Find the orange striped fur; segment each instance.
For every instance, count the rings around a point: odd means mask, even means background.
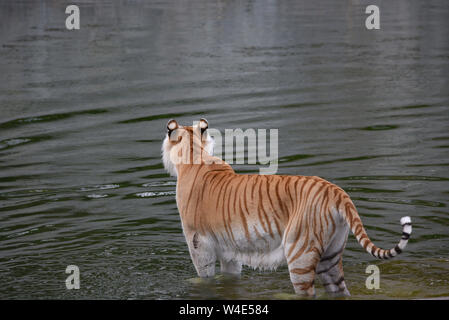
[[[168,131],[162,149],[164,164],[167,169],[177,177],[176,198],[184,232],[191,256],[199,277],[209,277],[215,275],[215,262],[220,260],[222,273],[240,274],[242,265],[251,266],[255,268],[272,269],[287,262],[293,287],[298,295],[315,295],[314,285],[315,277],[319,276],[328,293],[335,295],[349,295],[344,280],[342,262],[342,255],[350,229],[360,245],[375,257],[383,259],[390,258],[400,253],[406,245],[411,232],[411,221],[407,216],[400,220],[403,226],[403,237],[395,248],[388,250],[378,248],[370,241],[355,207],[348,195],[339,187],[319,177],[274,175],[236,174],[229,164],[214,156],[210,152],[212,142],[207,133],[208,122],[202,118],[197,127],[180,126],[172,119],[167,126]],[[169,158],[174,149],[178,155],[188,154],[188,163],[173,164]],[[201,152],[195,154],[193,148],[196,144]],[[194,140],[196,131],[201,138]]]

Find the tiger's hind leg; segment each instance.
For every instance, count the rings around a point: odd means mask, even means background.
[[[316,272],[316,268],[320,259],[321,253],[315,248],[314,248],[298,256],[299,257],[294,256],[288,263],[288,267],[291,281],[294,287],[295,293],[302,296],[306,296],[315,297],[315,287],[314,287]]]
[[[344,275],[342,261],[342,255],[345,247],[349,229],[344,223],[343,225],[338,226],[329,247],[325,251],[317,267],[317,273],[327,293],[332,297],[347,296],[351,296],[346,286],[344,279]]]
[[[199,277],[213,277],[215,273],[216,254],[211,241],[207,236],[203,236],[196,232],[190,232],[186,231],[185,234],[186,239],[189,249],[192,261]]]
[[[335,265],[329,268],[324,269],[320,269],[320,264],[318,268],[317,273],[320,278],[327,293],[332,297],[351,296],[346,286],[344,279],[344,275],[341,255]]]

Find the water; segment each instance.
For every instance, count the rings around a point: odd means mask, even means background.
[[[147,3],[143,1],[80,1],[81,30],[65,30],[65,7],[56,1],[6,1],[0,3],[0,299],[82,298],[97,299],[265,298],[270,299],[285,298],[294,292],[285,266],[272,273],[245,269],[239,281],[219,277],[205,284],[198,281],[185,244],[175,201],[175,180],[164,172],[159,155],[166,123],[171,117],[186,125],[205,116],[212,128],[279,128],[279,174],[318,175],[343,187],[353,198],[369,234],[376,244],[390,249],[400,239],[399,217],[410,214],[414,223],[412,237],[405,252],[395,260],[381,262],[364,253],[351,234],[344,255],[345,278],[353,299],[389,298],[424,298],[449,295],[449,169],[449,89],[448,85],[449,59],[449,7],[446,1],[377,1],[381,9],[381,31],[365,30],[365,2],[353,1],[342,6],[333,1],[306,2],[296,1],[166,1]],[[65,268],[72,263],[81,268],[81,290],[65,289]],[[381,269],[381,289],[374,291],[365,288],[365,268],[374,263]],[[239,172],[258,172],[258,166],[234,165]],[[318,298],[325,298],[321,284],[317,284]]]

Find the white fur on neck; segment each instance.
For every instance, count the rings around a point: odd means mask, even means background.
[[[204,148],[209,155],[213,156],[213,153],[215,141],[208,133],[207,136]]]
[[[169,138],[167,134],[162,145],[162,158],[164,167],[168,173],[172,176],[173,176],[177,177],[177,172],[176,167],[170,159],[170,152],[171,148]],[[213,155],[213,150],[215,141],[214,140],[209,134],[207,134],[206,143],[205,141],[204,147],[205,151],[210,155]]]
[[[168,173],[172,176],[177,176],[177,171],[175,166],[172,161],[171,163],[170,156],[170,146],[168,134],[167,134],[163,142],[162,147],[162,158],[164,167]]]

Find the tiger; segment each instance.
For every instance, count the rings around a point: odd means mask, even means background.
[[[228,163],[213,155],[214,140],[208,132],[209,123],[203,118],[193,126],[181,126],[173,119],[167,122],[167,130],[161,150],[164,169],[177,178],[176,189],[176,201],[181,220],[182,228],[193,264],[199,278],[215,277],[216,261],[220,262],[221,274],[240,276],[243,265],[255,268],[272,270],[286,263],[295,293],[300,296],[315,297],[315,277],[319,277],[328,295],[335,296],[350,296],[344,277],[342,257],[350,229],[360,245],[375,258],[388,259],[400,254],[406,246],[412,231],[411,218],[406,216],[399,219],[403,229],[400,241],[394,248],[387,250],[375,246],[368,236],[353,202],[342,188],[317,176],[241,174],[236,173]]]

